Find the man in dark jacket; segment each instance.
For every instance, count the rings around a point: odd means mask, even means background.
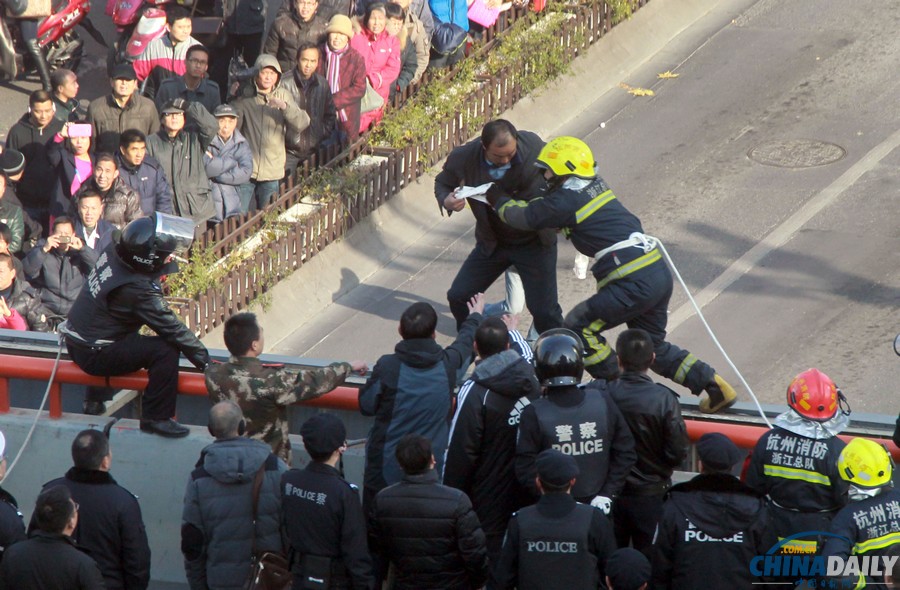
[[[10,234],[10,238],[8,241],[8,248],[11,253],[19,252],[22,248],[24,233],[24,213],[22,207],[11,201],[8,196],[7,178],[5,174],[0,173],[0,223],[5,224],[9,228]]]
[[[165,172],[159,162],[154,157],[147,155],[147,139],[143,132],[135,129],[128,129],[121,133],[119,147],[116,157],[119,167],[119,176],[125,184],[132,188],[139,194],[141,210],[144,215],[150,215],[155,212],[173,214],[172,195],[172,190]]]
[[[77,548],[71,536],[77,525],[79,507],[73,500],[67,487],[59,485],[45,490],[38,496],[34,513],[34,517],[37,528],[28,539],[15,544],[6,550],[0,569],[0,590],[17,590],[26,588],[36,590],[68,589],[89,590],[105,590],[105,585],[100,571],[94,560]]]
[[[41,302],[48,311],[57,316],[65,317],[81,289],[85,279],[96,261],[99,253],[85,246],[84,242],[75,234],[74,224],[68,217],[60,216],[54,220],[52,233],[46,240],[42,240],[29,252],[23,263],[25,275],[33,286],[41,289]]]
[[[184,255],[194,238],[193,221],[159,213],[134,221],[124,229],[119,241],[102,252],[70,312],[68,320],[58,328],[66,335],[66,343],[70,356],[81,369],[91,375],[110,376],[125,374],[145,367],[148,371],[148,382],[142,397],[141,430],[169,437],[186,437],[191,431],[173,420],[178,390],[178,365],[181,351],[201,371],[209,364],[209,356],[205,347],[170,309],[162,294],[159,277],[177,272],[179,267],[168,259]],[[85,398],[88,413],[102,413],[103,399]],[[157,336],[142,336],[139,331],[146,324]]]
[[[654,359],[654,345],[648,333],[638,328],[622,331],[617,340],[616,349],[622,376],[608,385],[609,394],[622,414],[635,441],[637,459],[626,479],[625,486],[614,504],[613,519],[618,547],[632,546],[640,552],[651,545],[659,517],[662,511],[663,497],[671,485],[672,472],[686,459],[689,444],[685,424],[681,414],[678,395],[667,387],[653,382],[647,373]]]
[[[209,431],[217,440],[204,448],[187,485],[182,518],[181,545],[190,590],[243,590],[251,572],[251,555],[254,544],[257,552],[269,551],[281,552],[280,516],[281,498],[279,487],[281,475],[287,468],[264,443],[243,437],[244,423],[240,408],[232,402],[226,401],[212,406],[209,416]],[[257,476],[262,478],[257,504],[257,519],[254,527],[253,510],[253,485]]]
[[[42,489],[47,490],[57,486],[64,486],[69,489],[72,498],[79,506],[79,522],[71,536],[80,547],[95,559],[104,579],[107,590],[146,590],[150,579],[150,550],[139,504],[136,496],[118,484],[109,473],[112,457],[108,438],[102,431],[90,429],[79,433],[73,441],[71,451],[74,464],[63,477],[46,483]],[[34,517],[30,526],[37,526]]]
[[[517,435],[520,415],[524,408],[540,396],[541,390],[531,363],[509,347],[508,327],[501,318],[493,317],[485,320],[476,330],[475,349],[481,359],[470,378],[461,385],[457,398],[457,409],[452,421],[443,474],[443,484],[462,490],[470,497],[487,539],[487,547],[492,563],[497,561],[510,515],[519,508],[530,503],[531,499],[515,478],[514,463]]]
[[[331,90],[325,78],[317,72],[321,56],[319,47],[313,43],[302,43],[298,49],[296,65],[281,83],[281,87],[290,93],[297,105],[307,113],[310,121],[309,125],[300,135],[298,141],[287,144],[286,174],[290,175],[294,172],[299,162],[311,155],[316,154],[323,141],[331,137],[336,127],[336,111]]]
[[[556,258],[557,240],[555,231],[523,231],[504,225],[490,205],[471,199],[469,204],[476,219],[475,237],[476,244],[459,271],[447,294],[449,305],[459,327],[467,314],[466,303],[473,293],[483,292],[511,266],[515,266],[522,280],[527,308],[532,314],[538,332],[562,326],[563,319],[558,300],[556,277]],[[456,196],[456,190],[463,186],[475,187],[492,182],[501,183],[517,199],[527,201],[538,196],[544,182],[539,171],[533,164],[544,143],[536,134],[518,130],[506,120],[498,119],[485,124],[480,138],[453,150],[435,180],[435,195],[442,212],[445,208],[450,214],[464,210],[467,200]]]
[[[84,243],[86,247],[100,253],[111,243],[115,227],[103,218],[103,204],[102,197],[97,191],[86,191],[80,194],[76,202],[77,208],[77,217],[75,223],[75,233]]]
[[[210,51],[203,45],[197,44],[188,48],[185,57],[185,73],[180,76],[171,77],[162,81],[154,96],[154,102],[159,112],[169,101],[175,98],[184,98],[188,103],[197,102],[203,105],[210,114],[221,104],[221,95],[219,85],[214,81],[205,76],[210,63]],[[190,127],[196,131],[195,123]]]
[[[292,469],[281,476],[283,529],[289,545],[288,552],[294,578],[294,587],[305,587],[305,582],[328,577],[330,584],[318,586],[325,590],[359,589],[368,590],[374,587],[372,564],[366,541],[366,522],[360,504],[357,487],[344,480],[337,466],[342,455],[346,450],[346,429],[342,421],[333,414],[320,413],[307,420],[300,428],[304,446],[312,461],[302,470]]]
[[[522,411],[517,444],[515,469],[519,482],[536,497],[540,495],[535,483],[536,472],[535,459],[541,451],[551,447],[575,458],[581,476],[570,491],[577,501],[590,504],[609,515],[613,501],[623,488],[627,477],[636,460],[633,438],[623,417],[606,391],[595,387],[579,388],[583,373],[583,353],[578,336],[569,330],[558,328],[541,335],[535,345],[535,371],[538,379],[546,390],[546,396],[535,401]]]
[[[536,505],[524,508],[511,516],[500,560],[496,567],[497,583],[492,587],[501,590],[592,590],[604,587],[606,561],[616,548],[611,525],[601,512],[587,505],[577,503],[570,494],[580,472],[575,459],[554,449],[545,449],[536,458],[537,474],[535,484],[542,494]]]
[[[129,222],[142,217],[141,202],[141,196],[131,187],[121,179],[117,159],[110,153],[104,153],[97,156],[95,160],[92,179],[81,186],[74,197],[70,213],[73,217],[76,213],[76,205],[81,195],[87,192],[96,192],[101,195],[103,203],[103,218],[119,230],[123,229]]]
[[[136,129],[147,135],[155,133],[159,128],[159,116],[152,100],[141,96],[137,93],[137,78],[132,64],[121,64],[113,68],[110,80],[112,91],[110,95],[98,98],[91,102],[88,108],[88,120],[93,126],[93,134],[92,146],[96,152],[115,153],[119,144],[119,135],[127,129]]]
[[[11,255],[4,253],[0,253],[0,295],[9,309],[14,311],[26,321],[28,330],[45,332],[50,330],[47,321],[47,312],[41,303],[39,291],[31,287],[24,278],[17,278],[17,272]]]
[[[217,133],[218,126],[214,117],[199,103],[187,103],[184,99],[176,98],[167,103],[161,112],[162,126],[161,131],[147,138],[147,147],[150,154],[159,161],[171,184],[174,196],[174,210],[180,217],[191,217],[200,230],[206,230],[205,224],[214,214],[210,183],[204,167],[204,154]],[[188,116],[197,123],[200,131],[192,131],[185,128]]]
[[[56,174],[47,156],[47,145],[62,128],[63,122],[55,118],[52,96],[44,90],[36,90],[29,96],[29,111],[15,124],[9,130],[5,148],[18,150],[24,155],[26,164],[23,176],[19,184],[17,193],[29,215],[47,228],[50,201],[54,193]]]
[[[666,497],[653,548],[653,572],[651,586],[654,590],[704,590],[710,588],[749,588],[754,580],[749,565],[753,557],[766,551],[761,539],[766,523],[764,501],[758,494],[730,474],[744,454],[722,433],[707,433],[700,438],[696,446],[700,461],[700,474],[689,481],[672,487]]]
[[[481,588],[487,578],[488,562],[484,534],[468,497],[460,490],[439,484],[431,442],[424,436],[409,434],[402,438],[396,448],[396,457],[404,473],[402,481],[383,490],[374,498],[371,526],[372,537],[379,542],[372,546],[379,564],[378,571],[385,571],[388,562],[394,565],[396,577],[394,590],[444,589],[469,590]]]
[[[318,12],[319,0],[293,0],[290,11],[279,14],[273,23],[263,47],[263,52],[275,56],[281,66],[282,71],[287,72],[295,66],[300,45],[304,43],[320,44],[325,41],[327,22]]]
[[[458,381],[471,361],[474,336],[482,317],[485,296],[479,292],[469,302],[470,317],[464,322],[454,343],[443,350],[435,341],[437,314],[431,305],[421,302],[409,306],[401,317],[399,331],[403,340],[396,345],[394,353],[380,357],[358,398],[362,415],[375,417],[367,439],[363,502],[368,515],[372,499],[382,489],[401,480],[402,472],[394,452],[399,441],[407,433],[418,433],[430,439],[438,462],[437,471],[441,472],[449,434],[453,392]]]
[[[0,561],[2,561],[5,551],[14,544],[27,538],[22,514],[19,510],[16,499],[7,491],[0,487]],[[0,431],[0,482],[6,477],[7,468],[6,451],[6,438]]]

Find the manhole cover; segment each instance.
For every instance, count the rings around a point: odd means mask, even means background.
[[[749,158],[764,165],[788,168],[803,168],[820,166],[830,164],[843,158],[846,152],[843,148],[833,143],[815,140],[799,139],[792,140],[777,140],[764,143],[752,148],[748,153]]]

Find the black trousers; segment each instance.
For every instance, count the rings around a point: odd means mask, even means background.
[[[535,327],[539,333],[563,325],[562,311],[558,301],[556,271],[557,247],[555,243],[546,247],[536,238],[527,244],[511,246],[498,245],[491,254],[487,254],[481,245],[476,245],[462,265],[447,294],[449,306],[459,328],[469,314],[467,302],[477,293],[486,291],[509,267],[516,266],[522,281],[527,307],[533,316]]]
[[[628,547],[630,543],[638,551],[645,552],[652,545],[655,531],[663,509],[663,494],[658,495],[636,496],[621,495],[614,500],[612,513],[614,533],[618,547]]]
[[[161,338],[144,336],[135,333],[104,347],[88,347],[67,338],[66,342],[69,353],[74,362],[88,374],[96,376],[116,376],[134,372],[143,368],[148,370],[149,376],[147,388],[143,391],[142,408],[142,420],[165,420],[175,415],[177,393],[178,367],[180,354],[178,349]]]
[[[237,55],[242,55],[248,66],[252,68],[261,51],[263,42],[263,32],[241,35],[229,33],[223,47],[213,49],[210,59],[209,77],[219,85],[222,103],[225,102],[229,91],[228,84],[228,71],[231,58]]]

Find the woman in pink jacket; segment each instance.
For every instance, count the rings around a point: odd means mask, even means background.
[[[386,29],[387,20],[384,3],[374,2],[367,7],[361,29],[351,40],[351,47],[364,57],[366,68],[366,75],[369,82],[387,104],[391,86],[395,83],[401,70],[401,51],[398,39],[390,35]],[[364,132],[372,125],[380,121],[383,115],[384,105],[381,108],[361,114],[360,133]]]

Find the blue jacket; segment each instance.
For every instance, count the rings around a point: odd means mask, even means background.
[[[469,31],[468,8],[467,2],[463,0],[429,0],[428,4],[434,20],[435,27],[439,26],[439,23],[450,22],[456,24],[466,31]]]
[[[161,165],[153,156],[146,155],[141,165],[135,168],[123,160],[120,153],[116,153],[116,158],[119,165],[120,176],[123,181],[140,195],[141,209],[144,215],[150,215],[155,212],[173,214],[172,195],[171,186]]]
[[[403,473],[394,456],[396,445],[404,435],[414,433],[430,438],[437,463],[435,470],[441,474],[448,439],[454,389],[459,378],[471,362],[475,331],[482,320],[481,314],[473,313],[463,322],[456,339],[449,347],[442,349],[433,338],[409,339],[397,343],[394,354],[384,355],[378,360],[369,379],[358,396],[362,415],[375,417],[366,445],[366,461],[364,481],[364,497],[371,500],[378,491],[401,480]]]
[[[212,188],[212,197],[216,213],[209,221],[220,222],[227,218],[241,214],[240,190],[242,185],[249,183],[253,168],[253,156],[248,142],[239,130],[235,130],[231,139],[226,143],[217,134],[211,143],[204,157],[205,169]]]

